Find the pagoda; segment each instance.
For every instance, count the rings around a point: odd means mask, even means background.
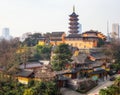
[[[69,26],[70,24],[69,30],[70,28],[69,33],[73,34],[77,34],[79,32],[78,29],[78,27],[79,29],[78,24],[79,26],[78,19],[79,21],[78,16],[75,12],[75,7],[73,5],[73,12],[70,16],[69,14],[70,18],[69,20],[70,20]]]

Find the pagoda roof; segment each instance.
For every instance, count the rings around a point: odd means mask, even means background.
[[[74,12],[70,15],[68,16],[72,17],[78,17],[78,15]]]

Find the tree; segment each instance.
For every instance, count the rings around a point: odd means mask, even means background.
[[[110,95],[108,90],[106,89],[102,89],[99,91],[99,95]]]
[[[117,77],[114,83],[114,85],[115,85],[119,87],[120,87],[120,77]]]
[[[22,95],[38,95],[37,91],[35,87],[33,87],[31,88],[25,89],[24,94]]]
[[[114,67],[114,69],[119,70],[120,68],[120,47],[119,49],[120,45],[120,41],[116,40],[117,41],[112,42],[108,45],[105,47],[105,52],[104,50],[105,54],[110,58],[108,59],[112,59],[111,62],[112,63],[116,63],[111,65],[113,66],[111,67]]]
[[[0,42],[0,68],[4,71],[2,72],[9,74],[7,73],[11,74],[15,74],[18,70],[17,68],[19,64],[19,62],[16,51],[17,51],[19,45],[19,41],[15,39],[9,41],[3,40]]]
[[[30,34],[23,42],[24,45],[31,46],[35,46],[38,42],[42,35],[40,34],[42,33],[33,33],[35,34]]]
[[[72,53],[71,52],[69,48],[69,45],[65,44],[60,44],[60,45],[56,47],[53,51],[54,54],[52,58],[51,64],[53,69],[58,71],[64,69],[65,69],[66,64],[68,64],[71,60]]]
[[[97,46],[100,47],[104,45],[105,44],[105,40],[100,38],[98,38],[98,42]]]
[[[44,45],[40,46],[42,45],[37,45],[36,48],[36,52],[34,56],[35,57],[39,60],[41,59],[42,60],[49,60],[51,55],[51,45]]]
[[[116,93],[118,92],[118,88],[116,86],[112,85],[107,88],[107,89],[110,95],[118,95]]]
[[[119,95],[120,91],[120,77],[118,77],[115,81],[113,85],[110,86],[105,89],[101,89],[99,93],[99,95]]]
[[[33,56],[32,53],[33,48],[31,47],[23,46],[19,46],[18,50],[17,51],[17,55],[19,59],[19,63],[22,64],[20,63],[24,64],[24,68],[26,68],[26,63],[32,60],[33,59],[32,56]]]
[[[52,81],[42,82],[43,81],[39,82],[35,82],[37,83],[33,86],[29,88],[28,88],[25,90],[23,95],[58,95],[56,94],[58,91],[56,87],[56,83]]]
[[[25,88],[25,86],[21,84],[16,81],[12,80],[13,81],[8,80],[6,81],[0,81],[0,84],[3,86],[0,86],[0,95],[23,95],[23,92]]]

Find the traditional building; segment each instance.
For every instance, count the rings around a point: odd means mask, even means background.
[[[66,35],[65,32],[52,32],[50,35],[50,39],[49,37],[50,43],[50,44],[54,46],[56,45],[60,45],[58,44],[64,43],[69,45],[73,47],[77,47],[79,49],[88,49],[97,47],[100,39],[104,41],[106,40],[106,36],[104,35],[100,32],[92,30],[87,31],[82,33],[83,34],[78,34],[79,32],[78,25],[79,27],[78,19],[79,21],[78,16],[75,12],[75,8],[73,6],[73,12],[70,16],[69,14],[70,18],[69,20],[70,20],[69,26],[70,24],[69,29],[69,35]]]
[[[16,76],[18,80],[18,82],[22,83],[23,84],[27,84],[31,81],[29,80],[32,80],[34,76],[33,70],[21,70]]]
[[[77,73],[77,77],[81,78],[82,77],[90,77],[94,79],[95,77],[96,79],[100,78],[104,79],[105,75],[107,78],[107,75],[110,69],[109,67],[109,63],[107,63],[107,56],[102,52],[100,52],[104,49],[90,49],[89,52],[85,53],[87,52],[79,52],[77,56],[73,55],[72,59],[73,59],[72,65],[73,64],[77,65],[76,66],[76,70],[78,71]]]
[[[78,35],[79,30],[77,29],[79,28],[78,25],[79,24],[78,21],[78,16],[75,12],[75,8],[73,6],[73,12],[70,16],[70,20],[69,18],[70,21],[69,26],[70,24],[69,29],[71,29],[67,32],[71,33],[67,36],[66,35],[64,32],[52,32],[50,38],[50,43],[53,45],[58,45],[62,43],[64,43],[68,44],[73,47],[77,47],[78,49],[82,49],[86,48],[84,49],[89,48],[87,49],[97,47],[99,40],[99,39],[106,40],[106,36],[104,35],[100,32],[92,30],[84,32],[85,33],[79,34]]]
[[[82,35],[78,34],[69,34],[66,38],[65,43],[71,45],[72,47],[76,47],[80,49],[83,48],[90,48],[97,47],[97,37],[83,37]]]
[[[50,44],[53,45],[58,45],[62,43],[65,43],[65,32],[52,32],[50,36]]]
[[[45,45],[47,43],[48,43],[46,38],[42,36],[39,38],[38,45],[44,46],[42,45]]]

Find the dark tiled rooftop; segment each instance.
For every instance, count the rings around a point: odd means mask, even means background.
[[[82,38],[80,34],[70,34],[65,38]]]
[[[18,76],[24,77],[28,77],[34,72],[31,70],[24,70],[20,71],[17,75]]]
[[[50,36],[53,37],[60,37],[66,32],[52,32]]]

